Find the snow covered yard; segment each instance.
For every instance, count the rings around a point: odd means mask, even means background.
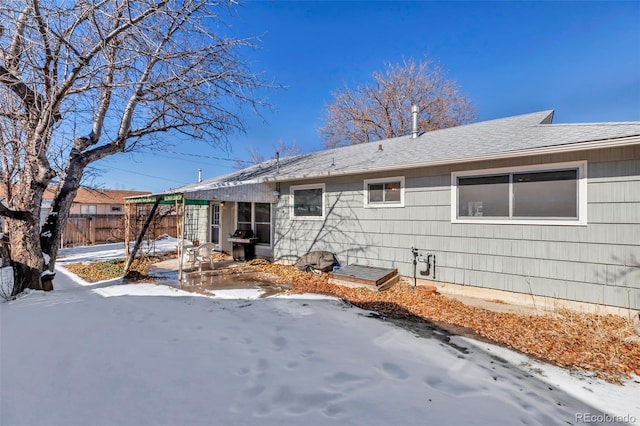
[[[315,295],[257,299],[257,291],[222,291],[213,298],[187,293],[171,287],[148,284],[121,285],[119,280],[90,285],[60,269],[55,282],[57,290],[51,293],[32,292],[12,302],[0,304],[0,425],[283,425],[423,425],[579,424],[610,423],[614,420],[640,422],[640,386],[632,381],[623,387],[584,377],[573,377],[564,370],[548,366],[505,349],[459,337],[422,338],[337,300]],[[75,253],[69,258],[91,258],[94,253]],[[97,257],[104,258],[112,248],[103,248]]]

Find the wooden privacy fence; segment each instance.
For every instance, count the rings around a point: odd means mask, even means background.
[[[109,243],[118,242],[124,242],[125,238],[125,220],[124,216],[104,215],[95,215],[91,216],[73,216],[69,218],[62,236],[61,243],[61,247],[68,247]],[[154,239],[165,233],[173,237],[177,236],[177,215],[165,215],[154,218],[146,234],[146,238]],[[133,235],[137,235],[141,228],[144,221],[145,217],[137,217],[143,215],[136,215],[131,222],[131,231]]]

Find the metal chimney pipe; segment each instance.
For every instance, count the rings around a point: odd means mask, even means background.
[[[411,138],[417,138],[419,133],[418,126],[418,114],[419,110],[418,106],[414,104],[411,109],[412,117],[412,123]]]
[[[200,167],[198,170],[198,181],[199,183],[202,182],[202,170]]]

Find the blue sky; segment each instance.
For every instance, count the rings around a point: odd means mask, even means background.
[[[116,155],[97,163],[100,175],[94,183],[104,188],[133,189],[156,192],[196,181],[199,167],[205,179],[233,171],[233,158],[247,159],[247,147],[257,148],[267,158],[272,157],[279,141],[296,142],[304,152],[319,150],[322,145],[317,129],[321,125],[325,106],[332,101],[332,92],[343,87],[368,83],[372,72],[384,70],[385,63],[399,63],[405,58],[421,60],[427,56],[442,66],[476,107],[478,121],[550,109],[556,110],[554,122],[640,121],[640,2],[500,2],[268,1],[247,1],[238,9],[237,15],[227,20],[231,31],[238,36],[258,35],[261,39],[260,49],[244,53],[253,70],[285,88],[264,93],[272,107],[258,117],[248,110],[243,112],[247,133],[230,136],[231,153],[202,143],[185,143],[164,151]]]

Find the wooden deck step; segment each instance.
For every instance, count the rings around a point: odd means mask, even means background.
[[[353,264],[341,268],[329,274],[329,284],[341,285],[354,288],[359,287],[364,287],[373,290],[381,290],[390,286],[399,281],[399,275],[397,269],[382,268]]]

